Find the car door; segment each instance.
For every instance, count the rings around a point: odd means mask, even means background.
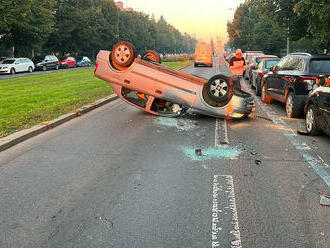
[[[282,58],[272,72],[268,73],[266,80],[268,93],[273,97],[279,94],[279,81],[285,72],[285,70],[284,72],[286,62],[288,61],[290,57],[289,56],[285,56],[287,57]]]
[[[19,59],[15,61],[16,72],[21,72],[25,71],[25,64],[23,59]]]
[[[324,129],[330,130],[330,88],[329,86],[327,87],[320,87],[322,88],[319,92],[318,100],[319,104],[320,113],[322,118],[324,121]]]
[[[256,70],[253,70],[252,73],[252,79],[251,81],[253,86],[256,87],[257,82],[259,74],[260,75],[261,75],[263,66],[264,65],[264,61],[261,61],[258,65]]]

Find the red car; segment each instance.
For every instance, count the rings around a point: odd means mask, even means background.
[[[76,62],[75,58],[74,58],[70,56],[64,56],[66,57],[62,57],[59,62],[60,67],[63,68],[72,68],[76,67]]]

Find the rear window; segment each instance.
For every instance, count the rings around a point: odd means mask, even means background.
[[[310,71],[314,73],[330,73],[330,59],[313,59],[315,60],[311,60],[310,65]]]
[[[6,64],[12,64],[16,61],[14,60],[7,60],[9,59],[5,60],[1,63]]]
[[[278,64],[279,60],[274,60],[276,61],[267,61],[265,65],[266,70],[267,69],[271,69],[269,68],[276,66]]]

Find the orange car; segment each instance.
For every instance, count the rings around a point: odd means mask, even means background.
[[[194,62],[194,66],[196,67],[200,65],[204,65],[212,67],[213,66],[213,62],[212,49],[211,45],[203,42],[204,43],[200,43],[196,44],[195,51]]]
[[[216,75],[209,79],[209,80],[169,68],[160,64],[160,57],[155,51],[148,51],[143,57],[137,56],[133,45],[127,42],[119,42],[113,48],[112,52],[102,50],[98,53],[95,71],[95,76],[108,82],[114,90],[117,95],[124,101],[142,110],[156,115],[169,116],[178,116],[184,114],[189,108],[191,112],[196,113],[223,118],[227,116],[235,118],[241,118],[250,114],[254,105],[253,97],[249,94],[234,88],[235,79],[220,75]]]

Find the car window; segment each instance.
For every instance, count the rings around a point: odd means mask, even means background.
[[[302,71],[304,68],[304,63],[303,59],[296,57],[292,57],[288,59],[282,67],[282,70],[288,71],[297,70]]]
[[[274,60],[276,61],[266,61],[265,66],[266,69],[270,69],[272,67],[276,66],[278,64],[279,60]]]
[[[283,70],[283,67],[289,58],[287,55],[286,57],[282,58],[277,65],[277,70]]]
[[[16,61],[13,59],[6,59],[1,63],[6,64],[12,64]]]
[[[46,55],[45,60],[51,61],[52,60],[52,56],[47,56]]]
[[[312,59],[310,63],[310,71],[314,73],[330,73],[330,59]]]

